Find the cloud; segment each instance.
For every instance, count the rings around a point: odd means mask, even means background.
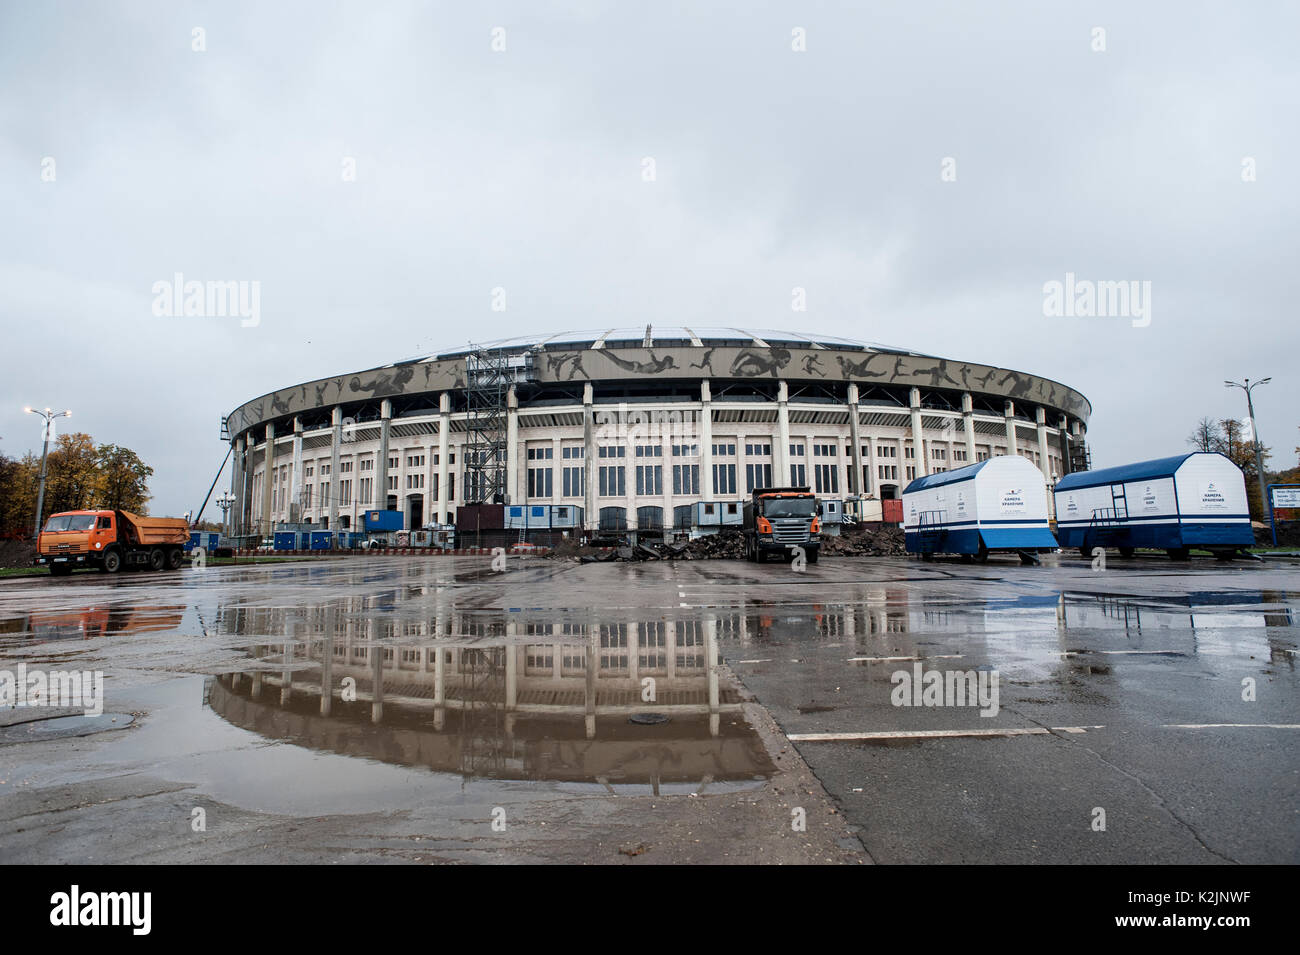
[[[1286,4],[1254,6],[1249,17],[1174,2],[1070,9],[1025,2],[984,9],[966,3],[783,5],[494,4],[444,10],[422,4],[211,6],[153,3],[116,7],[87,3],[0,12],[0,183],[8,228],[0,231],[0,314],[11,363],[0,389],[0,431],[8,454],[34,446],[40,430],[18,410],[26,403],[69,405],[95,439],[133,446],[154,468],[155,511],[176,513],[197,506],[225,452],[218,438],[219,417],[244,401],[290,383],[379,365],[426,350],[555,329],[650,324],[789,326],[1029,371],[1069,383],[1093,400],[1093,459],[1098,466],[1178,451],[1196,418],[1244,413],[1223,378],[1274,375],[1259,401],[1261,435],[1289,462],[1300,390],[1279,359],[1297,345],[1292,299],[1298,186],[1284,163],[1299,145],[1290,115],[1300,84],[1289,42],[1300,17]],[[1044,317],[1041,286],[1069,272],[1088,279],[1152,281],[1153,323]],[[195,279],[260,281],[263,321],[153,318],[151,284],[180,272]],[[807,288],[809,312],[790,313],[790,288]],[[507,288],[509,311],[491,312],[490,292]],[[793,27],[807,30],[808,52],[790,51]],[[1241,160],[1256,159],[1258,181],[1242,182]],[[56,160],[57,181],[40,181],[42,158]],[[506,27],[506,52],[489,48],[495,26]],[[1089,48],[1095,26],[1106,28],[1106,52]],[[956,160],[956,182],[940,180],[944,157]],[[205,29],[206,51],[191,50],[193,27]],[[656,182],[641,180],[643,158],[655,159]],[[344,159],[355,159],[356,181],[341,178]]]

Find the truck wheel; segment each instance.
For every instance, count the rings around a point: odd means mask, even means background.
[[[52,576],[66,576],[70,575],[72,568],[66,564],[50,564],[50,571]]]
[[[166,555],[161,548],[155,548],[150,551],[148,558],[149,568],[154,571],[162,571],[166,565]]]
[[[177,570],[181,568],[184,562],[184,553],[182,549],[178,548],[172,548],[167,555],[167,565],[170,570]]]
[[[981,539],[978,551],[974,556],[975,562],[979,564],[986,564],[988,560],[989,554],[987,547]]]
[[[1189,559],[1189,548],[1186,547],[1167,549],[1167,554],[1172,560],[1179,561],[1185,561]]]
[[[817,563],[819,558],[819,548],[808,549],[806,556],[807,563],[812,564]]]
[[[1117,548],[1119,555],[1123,558],[1127,559],[1133,557],[1135,552],[1135,548],[1130,546],[1122,546]]]
[[[115,550],[110,550],[104,554],[102,565],[102,570],[107,573],[117,573],[121,568],[122,562],[121,553]]]

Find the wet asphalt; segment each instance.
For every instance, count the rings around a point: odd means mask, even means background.
[[[1297,564],[1112,559],[1104,572],[1063,554],[1033,568],[995,558],[985,565],[830,557],[798,574],[789,565],[715,561],[590,564],[514,558],[497,574],[485,558],[383,557],[0,583],[0,667],[102,670],[106,680],[103,732],[63,736],[65,709],[6,709],[0,725],[0,861],[653,861],[1201,863],[1300,862],[1300,697],[1297,693]],[[988,705],[894,705],[895,679],[920,672],[963,673],[998,689],[996,716]],[[210,810],[210,839],[190,824],[196,808]]]

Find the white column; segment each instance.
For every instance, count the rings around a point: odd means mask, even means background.
[[[332,410],[332,419],[331,460],[329,480],[329,487],[330,491],[328,504],[329,528],[331,535],[336,535],[338,530],[338,506],[340,498],[339,468],[340,464],[340,446],[342,438],[342,406],[335,406]]]
[[[1007,455],[1013,455],[1018,454],[1018,441],[1014,417],[1014,404],[1011,400],[1006,400],[1004,406],[1004,420],[1007,444]]]
[[[272,491],[275,451],[275,433],[274,424],[268,422],[265,429],[265,449],[264,453],[261,520],[264,536],[272,533],[273,526],[272,509]]]
[[[505,486],[508,503],[516,504],[525,502],[520,481],[520,458],[518,418],[518,401],[515,388],[512,384],[507,391],[507,423],[506,460],[505,464],[506,474]]]
[[[736,454],[734,459],[736,468],[736,495],[742,498],[747,495],[746,469],[748,458],[745,447],[747,436],[744,432],[735,434]]]
[[[788,387],[786,381],[778,381],[778,410],[776,446],[773,450],[774,486],[786,486],[791,484],[789,447],[790,439],[788,404]]]
[[[1047,442],[1047,430],[1045,410],[1040,407],[1036,413],[1037,438],[1040,470],[1044,477],[1045,482],[1051,479],[1051,467]]]
[[[714,490],[712,470],[712,447],[711,396],[709,381],[701,382],[700,440],[701,483],[702,499],[707,502],[714,500]]]
[[[449,459],[450,407],[450,394],[444,391],[440,396],[439,407],[438,462],[437,466],[438,478],[437,523],[442,524],[448,523],[448,514],[451,467]]]
[[[388,482],[388,465],[392,407],[390,400],[384,399],[381,404],[380,441],[380,446],[376,463],[377,499],[374,507],[381,510],[387,510]],[[401,489],[399,485],[397,492],[398,511],[402,510]]]
[[[242,531],[244,520],[244,510],[245,496],[244,492],[245,464],[244,454],[245,440],[242,436],[232,439],[232,452],[231,495],[233,503],[227,519],[227,525],[224,529],[228,537],[235,537]]]
[[[544,463],[551,470],[552,492],[548,497],[549,502],[557,502],[562,500],[562,493],[563,487],[562,482],[563,474],[562,439],[557,433],[552,439],[551,452],[554,459]]]
[[[911,431],[916,471],[916,476],[920,477],[929,474],[929,470],[923,436],[919,389],[914,387],[910,390],[909,401],[911,420]],[[904,478],[907,473],[904,469]]]
[[[662,467],[662,483],[661,506],[664,512],[663,520],[665,539],[670,536],[673,528],[672,463],[671,443],[679,439],[679,433],[674,425],[668,428],[660,426],[655,442],[664,452],[655,463]]]
[[[966,464],[976,462],[975,435],[973,413],[973,400],[971,394],[967,393],[962,395],[962,403],[963,425],[967,455]]]
[[[589,383],[585,383],[583,392],[584,484],[584,528],[591,532],[598,528],[598,510],[596,506],[596,451],[593,403],[594,399],[593,386]]]
[[[859,390],[857,385],[850,383],[848,387],[849,439],[851,446],[851,452],[846,463],[849,470],[848,481],[845,486],[846,494],[867,494],[867,487],[862,478],[861,442],[859,420]]]

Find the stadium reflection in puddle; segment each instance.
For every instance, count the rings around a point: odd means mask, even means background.
[[[247,666],[209,681],[204,693],[211,709],[234,726],[317,750],[483,778],[650,785],[652,793],[686,783],[692,788],[768,778],[775,771],[765,747],[745,718],[738,690],[719,673],[715,621],[643,619],[600,623],[594,611],[562,611],[563,621],[518,613],[456,611],[446,605],[417,620],[406,600],[388,597],[344,598],[333,605],[293,611],[241,608],[219,615],[218,629],[266,638],[250,647]]]

